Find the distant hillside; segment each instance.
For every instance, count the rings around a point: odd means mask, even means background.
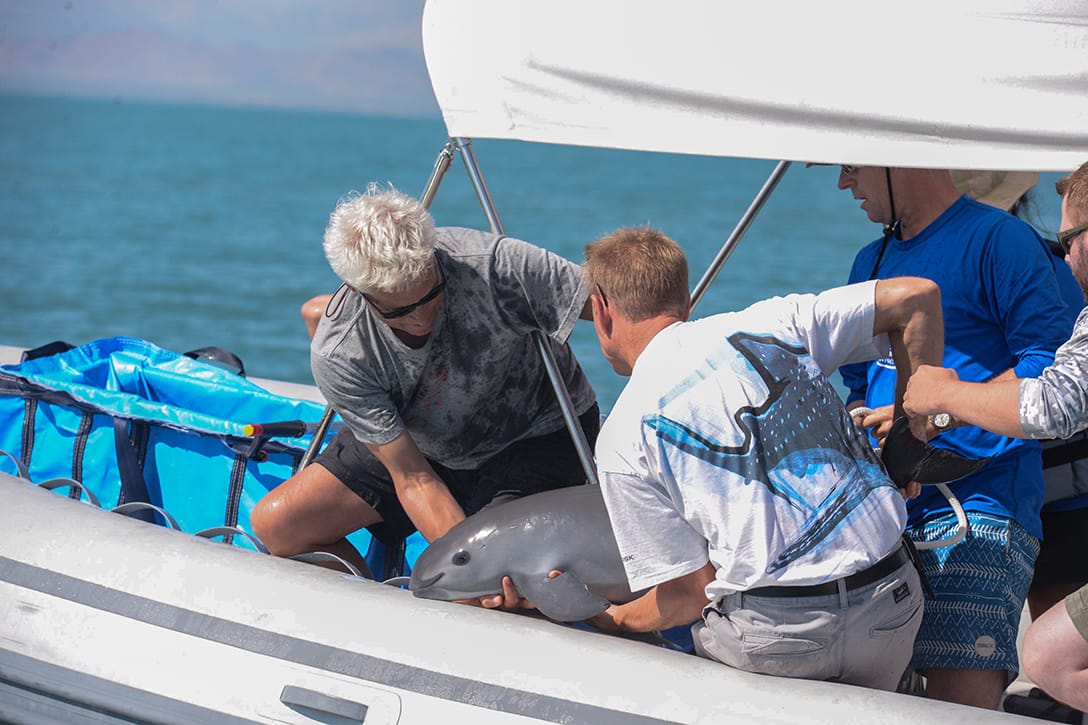
[[[243,105],[302,107],[404,116],[436,116],[439,110],[432,96],[417,29],[406,37],[367,39],[367,33],[341,33],[323,48],[320,38],[307,38],[308,44],[277,42],[274,38],[256,37],[242,41],[209,31],[208,37],[141,25],[74,32],[42,21],[37,27],[18,27],[6,20],[0,28],[0,90],[80,96],[194,101]]]

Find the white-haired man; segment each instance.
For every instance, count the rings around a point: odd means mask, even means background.
[[[585,482],[586,478],[532,334],[539,330],[547,340],[591,446],[600,422],[595,395],[566,341],[577,319],[590,315],[579,266],[531,244],[507,237],[461,228],[437,228],[422,203],[397,191],[371,185],[367,192],[341,201],[332,214],[323,240],[326,256],[344,285],[331,300],[311,342],[311,364],[317,385],[348,426],[310,465],[271,492],[256,505],[251,518],[255,532],[277,556],[324,549],[364,567],[366,562],[344,537],[364,526],[382,542],[393,542],[416,530],[432,542],[463,518],[496,500]]]

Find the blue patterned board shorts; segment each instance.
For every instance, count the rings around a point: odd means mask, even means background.
[[[1019,665],[1016,644],[1023,607],[1041,542],[1013,520],[989,514],[967,512],[969,531],[962,541],[954,546],[919,551],[923,569],[936,596],[926,599],[922,626],[916,638],[911,667],[924,672],[927,667],[958,669],[1006,670],[1009,683],[1018,675]],[[956,516],[951,513],[907,530],[916,542],[937,540],[950,536],[956,529]]]

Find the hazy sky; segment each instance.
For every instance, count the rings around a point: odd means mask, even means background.
[[[0,90],[101,97],[148,98],[330,109],[413,116],[438,114],[422,56],[420,29],[423,0],[0,0]]]

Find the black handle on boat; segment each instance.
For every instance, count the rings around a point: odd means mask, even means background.
[[[299,437],[317,430],[325,421],[309,422],[299,420],[246,424],[243,429],[244,434],[248,436],[285,437]]]

